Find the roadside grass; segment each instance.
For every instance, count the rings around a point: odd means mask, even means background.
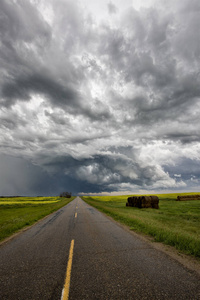
[[[160,200],[159,203],[159,209],[150,209],[152,208],[141,209],[133,207],[125,207],[127,199],[130,195],[114,196],[101,196],[87,197],[85,196],[81,197],[84,201],[118,221],[130,227],[131,230],[152,236],[156,242],[161,242],[165,244],[173,246],[180,251],[186,254],[192,255],[200,259],[200,200],[176,201],[177,195],[186,195],[186,193],[178,193],[180,194],[157,194]],[[187,193],[187,194],[199,194],[197,193]]]
[[[15,198],[0,198],[0,241],[1,241],[15,233],[24,227],[32,225],[40,219],[53,212],[59,209],[74,199],[75,197],[68,198],[52,197],[19,197]]]

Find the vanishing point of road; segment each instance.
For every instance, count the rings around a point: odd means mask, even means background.
[[[69,299],[73,300],[92,299],[111,300],[142,299],[170,299],[190,300],[200,299],[200,277],[198,273],[186,268],[176,260],[155,248],[149,243],[133,234],[77,197],[67,205],[39,222],[35,225],[0,246],[0,300],[46,300]]]

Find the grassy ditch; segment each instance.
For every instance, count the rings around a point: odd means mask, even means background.
[[[0,241],[1,241],[10,236],[14,233],[27,226],[31,225],[40,219],[53,212],[57,210],[67,204],[76,197],[67,198],[53,197],[34,197],[36,198],[28,197],[18,197],[16,198],[0,198]]]
[[[114,219],[130,227],[130,229],[137,232],[141,232],[154,237],[155,241],[164,243],[173,246],[184,253],[200,258],[200,200],[176,201],[177,195],[184,195],[183,193],[181,194],[157,194],[160,200],[159,205],[159,209],[150,209],[152,208],[141,209],[133,207],[126,207],[125,205],[128,196],[119,196],[85,197],[87,196],[81,197],[84,201],[110,216]]]

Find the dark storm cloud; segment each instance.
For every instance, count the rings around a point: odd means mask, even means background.
[[[117,7],[110,1],[108,4],[108,8],[109,14],[115,14],[117,11]]]
[[[129,184],[151,189],[151,187],[155,181],[163,180],[163,171],[158,168],[157,166],[151,165],[142,166],[140,162],[136,162],[133,156],[132,149],[129,149],[130,154],[130,158],[124,154],[127,153],[127,149],[123,147],[123,148],[116,149],[112,152],[103,153],[99,155],[95,155],[91,157],[79,159],[76,159],[70,156],[65,156],[53,158],[47,161],[45,156],[39,158],[43,161],[42,165],[52,174],[58,174],[69,177],[82,185],[83,182],[87,183],[87,187],[90,187],[91,190],[102,191],[112,192],[116,190],[116,183],[120,186],[123,184]],[[82,192],[88,192],[90,191],[84,188]],[[165,180],[168,180],[167,175]]]
[[[52,104],[74,106],[78,105],[79,96],[76,84],[79,79],[72,64],[68,63],[67,67],[71,74],[63,81],[63,77],[57,78],[51,67],[47,65],[48,61],[48,51],[53,39],[51,30],[49,26],[44,20],[36,8],[27,1],[11,1],[10,3],[3,1],[1,4],[0,30],[1,28],[1,65],[2,69],[1,78],[1,103],[6,106],[13,105],[17,100],[24,101],[29,101],[32,94],[38,93],[46,96],[51,100]],[[55,61],[50,62],[54,64]]]
[[[199,100],[200,91],[199,62],[196,58],[200,53],[196,43],[192,43],[190,50],[190,58],[194,58],[188,66],[184,56],[185,47],[188,47],[189,28],[199,41],[199,35],[197,30],[192,30],[197,24],[200,25],[195,13],[195,19],[190,18],[184,29],[178,27],[178,22],[184,23],[186,11],[179,13],[177,18],[173,11],[159,13],[159,9],[153,8],[140,12],[130,9],[125,15],[123,21],[126,25],[120,29],[106,29],[102,37],[103,42],[100,51],[104,54],[109,54],[108,61],[116,71],[121,72],[123,76],[124,83],[129,82],[134,85],[132,94],[126,95],[119,100],[119,108],[123,100],[123,107],[124,111],[131,110],[133,116],[131,122],[135,125],[151,125],[166,122],[174,123],[174,120],[178,120],[180,126],[187,127],[187,123],[193,124],[193,132],[195,127],[199,128],[199,123],[196,117],[195,109],[191,109],[192,105],[194,108]],[[174,132],[171,136],[166,127],[164,131],[155,137],[163,139],[176,136],[176,127],[169,125],[169,131]],[[184,40],[184,47],[177,52],[179,38]],[[199,134],[192,134],[191,141],[192,143],[196,135],[197,142],[199,139]],[[124,28],[127,29],[128,35],[124,34]],[[136,92],[139,86],[141,91]],[[177,128],[177,137],[180,128]],[[182,142],[182,134],[179,135]],[[114,99],[117,95],[114,93]],[[187,121],[186,118],[186,110],[187,112]]]
[[[23,193],[30,191],[45,191],[52,182],[56,191],[66,187],[69,191],[76,192],[126,191],[138,188],[148,189],[183,188],[193,186],[198,182],[199,175],[192,169],[199,158],[200,124],[199,120],[200,104],[200,34],[199,1],[161,1],[138,10],[133,7],[125,8],[119,3],[115,6],[114,2],[105,2],[105,11],[111,15],[102,16],[102,20],[96,21],[94,15],[81,6],[81,3],[69,0],[49,1],[4,1],[0,2],[0,119],[1,153],[11,154],[10,171],[12,163],[15,168],[25,165],[25,160],[30,162],[29,173],[22,167],[21,182],[14,188],[18,194],[24,180],[28,190],[22,189]],[[15,176],[8,171],[7,180],[3,183],[15,181]],[[2,160],[8,161],[7,156],[2,156]],[[180,160],[185,168],[183,173]],[[15,155],[20,163],[16,164]]]
[[[35,42],[37,46],[42,46],[42,42],[43,42],[47,39],[49,39],[50,33],[49,27],[40,14],[36,8],[28,1],[23,0],[15,1],[11,0],[10,2],[2,0],[0,4],[0,21],[1,41],[3,49],[7,49],[12,52],[7,54],[12,54],[13,50],[13,56],[16,52],[13,46],[18,46],[14,43],[21,41],[27,42]],[[7,53],[1,53],[5,55]]]
[[[8,129],[12,130],[16,129],[20,124],[20,126],[24,126],[28,123],[23,120],[21,120],[17,114],[13,112],[8,113],[6,116],[1,116],[0,119],[0,126],[4,128],[8,128]]]
[[[175,166],[164,166],[164,170],[169,173],[171,177],[179,177],[180,180],[182,180],[187,183],[187,185],[197,189],[199,188],[200,176],[200,164],[199,160],[186,158],[179,158],[177,161]],[[176,171],[178,171],[178,175],[177,175]]]
[[[28,75],[20,78],[15,78],[15,82],[12,81],[4,83],[2,90],[2,97],[6,99],[9,103],[18,99],[26,101],[30,100],[31,93],[38,93],[42,94],[46,96],[50,99],[53,104],[55,103],[59,106],[65,105],[74,106],[78,103],[79,96],[77,91],[76,91],[71,87],[61,86],[63,85],[48,76],[48,74],[38,74]]]
[[[60,125],[68,125],[70,126],[69,120],[65,118],[64,117],[52,112],[53,113],[49,113],[46,109],[44,112],[46,116],[50,118],[53,122],[54,123]]]
[[[0,189],[1,193],[0,196],[45,196],[52,195],[59,196],[60,193],[64,191],[72,192],[73,194],[77,194],[77,185],[80,190],[86,193],[93,192],[101,192],[101,187],[97,188],[89,183],[85,182],[81,182],[75,178],[70,177],[62,173],[55,174],[51,175],[43,170],[44,169],[39,166],[34,165],[30,162],[24,159],[19,158],[10,156],[4,154],[0,154],[0,178],[1,176]]]
[[[54,189],[57,188],[53,181],[53,179],[49,177],[50,176],[39,167],[35,166],[28,161],[20,158],[9,156],[4,154],[0,154],[0,178],[1,176],[0,186],[1,196],[4,195],[10,196],[17,195],[27,196],[32,195],[38,196],[36,195],[54,194]]]
[[[0,4],[0,34],[1,39],[0,50],[1,75],[0,77],[2,96],[3,97],[15,96],[18,100],[23,99],[28,95],[26,93],[20,92],[16,89],[15,84],[18,80],[18,76],[22,74],[27,75],[30,70],[31,65],[29,62],[29,58],[33,59],[33,66],[35,65],[34,56],[30,57],[28,56],[34,53],[29,50],[33,45],[39,54],[41,48],[47,43],[50,38],[51,33],[47,24],[43,19],[36,8],[27,1],[6,1],[2,0]],[[8,87],[10,82],[11,88],[9,89]]]
[[[56,32],[52,34],[52,28],[45,22],[40,14],[34,6],[23,1],[17,2],[13,1],[10,3],[2,2],[1,19],[1,38],[2,42],[1,47],[1,58],[2,73],[0,77],[1,87],[1,105],[8,107],[14,104],[18,101],[29,101],[33,95],[38,94],[46,98],[50,105],[63,107],[64,110],[68,109],[73,114],[77,114],[85,116],[93,120],[103,120],[111,117],[108,107],[102,105],[98,99],[91,99],[96,102],[91,109],[90,101],[91,96],[87,100],[81,93],[81,85],[85,85],[87,79],[84,73],[85,64],[81,65],[81,61],[82,57],[88,57],[83,53],[80,59],[71,59],[73,52],[80,43],[87,44],[86,39],[82,30],[83,20],[76,10],[78,7],[69,1],[59,1],[57,8],[58,14],[55,19],[55,31],[59,30],[60,36],[55,36]],[[95,59],[87,58],[87,70],[89,76],[96,76],[101,70]],[[59,9],[65,9],[65,18],[63,15]],[[4,27],[4,19],[8,21]],[[28,10],[30,18],[27,20]]]

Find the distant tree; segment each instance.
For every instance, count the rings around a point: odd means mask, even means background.
[[[68,192],[62,192],[60,195],[60,197],[71,198],[71,191],[70,193]]]

